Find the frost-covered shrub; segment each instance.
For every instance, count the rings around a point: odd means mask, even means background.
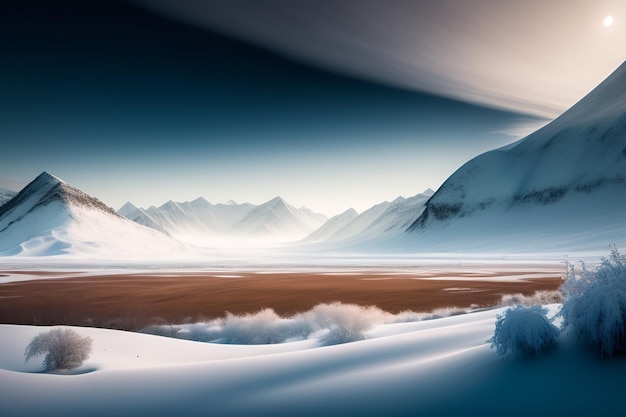
[[[513,353],[521,353],[531,355],[536,355],[555,344],[559,330],[547,317],[547,309],[537,305],[529,307],[517,305],[508,309],[502,314],[497,315],[494,335],[490,340],[492,349],[495,347],[498,354],[505,355],[509,350]]]
[[[567,278],[563,288],[566,298],[561,311],[563,319],[563,328],[579,340],[598,349],[603,356],[611,356],[617,353],[626,351],[626,258],[614,248],[608,258],[604,258],[600,266],[590,272],[583,264],[581,272],[577,274],[570,264]]]
[[[520,293],[510,294],[506,294],[501,297],[500,306],[505,306],[522,305],[526,306],[541,305],[562,303],[564,300],[562,292],[557,290],[540,290],[529,296]]]
[[[327,344],[339,344],[363,339],[365,331],[371,329],[374,325],[392,321],[394,316],[375,307],[366,307],[336,302],[329,304],[319,304],[310,311],[282,319],[273,309],[268,308],[252,314],[235,315],[228,313],[226,317],[201,323],[164,326],[152,326],[145,328],[141,332],[198,341],[231,344],[269,344],[306,339],[313,333],[319,331],[326,331],[322,341]]]
[[[46,372],[57,369],[72,369],[81,366],[84,360],[88,358],[91,352],[92,344],[92,339],[89,337],[84,337],[73,330],[69,329],[56,329],[41,333],[33,338],[25,350],[26,362],[34,357],[46,354],[42,364]]]
[[[365,339],[364,333],[379,324],[411,322],[436,319],[470,312],[478,306],[467,308],[450,307],[437,309],[429,313],[420,313],[405,311],[394,315],[383,311],[376,307],[366,307],[336,302],[317,305],[311,310],[288,317],[281,317],[272,309],[268,308],[252,314],[235,315],[228,313],[226,317],[196,323],[173,325],[155,325],[144,328],[140,332],[197,341],[231,344],[268,344],[307,339],[314,333],[326,344],[338,344]]]
[[[228,314],[221,324],[221,341],[224,343],[237,344],[268,344],[281,343],[289,339],[297,338],[298,337],[304,339],[311,333],[311,329],[308,323],[295,319],[288,319],[282,318],[272,309],[267,308],[253,314],[238,315]]]
[[[374,306],[364,307],[352,304],[344,304],[336,302],[329,304],[319,304],[305,314],[305,320],[310,323],[315,329],[328,329],[329,331],[323,340],[327,344],[338,344],[356,341],[364,339],[364,332],[371,329],[374,325],[381,324],[388,320],[390,315]]]

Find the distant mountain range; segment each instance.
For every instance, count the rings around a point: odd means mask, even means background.
[[[350,209],[330,219],[306,208],[295,208],[279,197],[259,205],[230,203],[212,204],[203,198],[181,203],[170,201],[159,207],[139,208],[128,202],[116,213],[101,202],[47,173],[43,173],[18,193],[0,188],[0,256],[82,255],[115,259],[133,254],[146,257],[168,257],[191,249],[180,240],[215,245],[231,240],[245,242],[268,241],[293,243],[302,251],[339,251],[423,253],[428,252],[559,252],[600,250],[604,253],[610,244],[626,248],[626,66],[625,62],[601,84],[564,114],[538,131],[515,143],[480,155],[463,165],[437,190],[378,204],[360,214]]]
[[[383,237],[390,237],[404,233],[407,228],[424,210],[426,202],[435,192],[429,189],[424,192],[409,198],[399,197],[391,202],[385,201],[374,206],[360,214],[351,209],[330,219],[321,227],[306,237],[303,242],[340,242],[346,245],[358,242],[362,242]]]
[[[218,243],[222,241],[275,242],[296,241],[322,225],[327,220],[326,216],[312,211],[304,207],[296,208],[286,202],[279,196],[258,206],[248,203],[238,204],[234,202],[223,204],[212,204],[202,197],[190,202],[177,202],[169,201],[159,207],[152,206],[146,209],[136,207],[131,203],[126,203],[117,213],[145,226],[153,228],[181,240],[210,244]]]

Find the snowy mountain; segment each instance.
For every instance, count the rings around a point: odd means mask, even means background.
[[[312,242],[328,240],[333,235],[344,227],[357,217],[358,217],[358,214],[352,207],[344,212],[329,219],[321,226],[303,239],[306,242]]]
[[[391,232],[403,232],[413,223],[414,219],[422,213],[429,198],[433,196],[434,191],[428,188],[426,191],[409,198],[399,197],[390,203],[383,213],[360,234],[372,237],[376,237]]]
[[[449,178],[427,203],[424,213],[410,226],[409,231],[418,247],[427,245],[438,250],[469,249],[484,247],[508,249],[559,249],[600,247],[604,249],[610,244],[624,245],[626,237],[626,218],[623,211],[626,206],[626,62],[602,83],[565,113],[546,126],[514,144],[482,154],[466,163]]]
[[[351,209],[331,219],[320,228],[305,238],[303,242],[335,242],[339,244],[332,247],[342,247],[346,248],[368,242],[384,240],[402,234],[423,211],[427,200],[433,195],[433,191],[429,189],[424,192],[409,198],[399,197],[393,201],[380,203],[358,215]]]
[[[182,244],[154,230],[141,226],[118,215],[103,203],[75,188],[56,177],[44,172],[29,184],[12,199],[0,208],[0,256],[42,256],[57,255],[84,256],[111,259],[130,259],[160,255],[172,256],[186,248]]]
[[[296,240],[300,239],[323,224],[326,220],[325,216],[314,213],[310,210],[305,208],[298,209],[288,204],[281,197],[277,197],[269,201],[256,207],[252,210],[234,226],[235,233],[252,238],[264,236],[270,238],[275,241],[283,241]]]
[[[126,202],[117,212],[117,214],[123,217],[127,217],[139,209],[135,205],[130,202]]]
[[[146,209],[138,208],[129,202],[118,210],[118,214],[145,226],[158,230],[182,240],[206,244],[214,244],[227,241],[232,242],[245,240],[262,241],[273,241],[296,240],[318,227],[326,221],[326,217],[303,207],[299,209],[287,204],[282,198],[278,197],[258,206],[248,203],[238,204],[233,201],[223,204],[212,204],[202,197],[190,202],[177,202],[169,201],[159,207],[152,206]]]
[[[364,211],[351,221],[332,234],[326,241],[341,241],[352,237],[362,232],[381,216],[389,206],[391,203],[387,201],[374,205],[374,206]]]
[[[17,192],[1,188],[0,189],[0,206],[4,205],[6,203],[10,200],[16,195],[17,195]]]

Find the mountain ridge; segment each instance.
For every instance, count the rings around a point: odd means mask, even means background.
[[[524,226],[531,230],[541,228],[565,235],[571,233],[558,217],[555,208],[560,208],[562,219],[570,217],[571,221],[588,222],[579,226],[583,229],[593,224],[598,230],[606,226],[602,219],[593,217],[594,212],[607,220],[626,203],[626,139],[626,61],[587,95],[551,123],[513,144],[486,152],[468,161],[450,176],[428,201],[424,211],[407,229],[407,233],[417,235],[419,246],[429,239],[439,240],[434,231],[438,231],[452,239],[456,234],[441,231],[455,228],[465,233],[476,238],[489,236],[493,240],[500,234],[525,232],[519,229],[524,221],[520,216],[536,215],[536,227],[529,223]],[[487,220],[488,216],[500,218],[500,230],[492,229]],[[594,208],[591,199],[596,199],[600,207]],[[587,207],[588,213],[581,212],[583,206]],[[505,213],[509,213],[507,225]],[[548,216],[553,220],[547,223]]]
[[[327,219],[324,215],[314,212],[306,207],[296,208],[288,203],[281,197],[277,196],[259,205],[232,202],[212,204],[202,196],[190,202],[179,202],[169,201],[158,207],[154,206],[145,209],[126,204],[117,212],[132,220],[182,240],[201,242],[219,243],[220,238],[230,241],[295,241],[320,226]]]

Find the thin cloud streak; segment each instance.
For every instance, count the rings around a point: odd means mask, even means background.
[[[489,0],[441,0],[436,2],[425,0],[392,0],[383,2],[375,0],[319,0],[314,2],[286,0],[232,0],[228,1],[184,0],[135,0],[148,8],[195,25],[226,33],[325,68],[392,85],[552,119],[580,99],[626,58],[622,47],[626,36],[626,2],[613,0],[588,1],[584,0],[513,0],[504,2]],[[610,29],[603,26],[603,18],[609,14],[616,18]]]

